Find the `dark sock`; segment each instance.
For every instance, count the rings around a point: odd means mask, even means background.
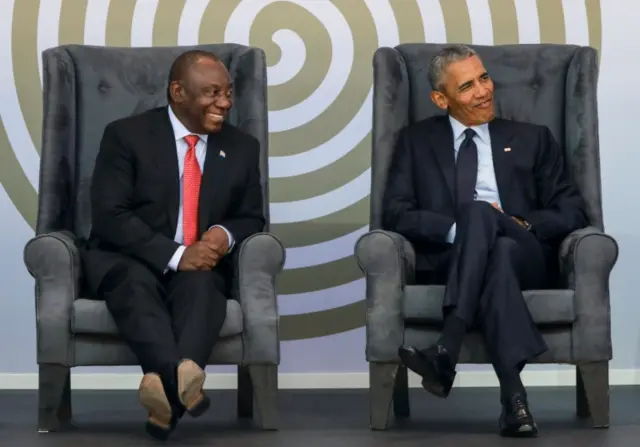
[[[524,394],[525,392],[524,386],[521,380],[520,376],[520,372],[519,368],[515,367],[498,374],[498,378],[500,382],[501,395],[504,399],[515,394],[520,393]]]
[[[454,364],[457,364],[462,343],[467,330],[466,323],[458,317],[454,315],[450,315],[445,318],[443,328],[438,343],[444,346],[448,352]]]

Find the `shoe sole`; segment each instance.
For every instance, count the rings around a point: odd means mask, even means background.
[[[192,361],[188,360],[182,363],[178,368],[178,390],[180,400],[188,413],[193,417],[199,417],[210,407],[210,400],[202,391],[206,376],[203,370],[196,364]]]
[[[512,429],[501,430],[501,437],[522,438],[532,438],[538,436],[538,430],[536,424],[522,424],[519,428],[514,430]]]
[[[438,374],[434,370],[418,360],[415,355],[409,355],[400,353],[400,357],[404,365],[409,369],[422,377],[422,385],[425,390],[439,398],[448,398],[449,393],[441,383],[438,379]]]
[[[166,396],[162,382],[159,377],[154,375],[145,379],[141,384],[139,391],[140,402],[149,413],[149,417],[147,423],[147,432],[155,437],[166,439],[171,430],[172,410]]]

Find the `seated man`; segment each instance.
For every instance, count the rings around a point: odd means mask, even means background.
[[[225,66],[214,54],[202,51],[189,51],[177,57],[170,70],[168,92],[169,105],[112,122],[105,128],[95,166],[91,190],[92,230],[82,255],[88,289],[105,301],[121,333],[139,360],[144,374],[139,391],[142,404],[148,411],[147,432],[165,440],[185,411],[195,417],[201,415],[210,404],[203,391],[206,365],[226,316],[227,291],[232,272],[228,253],[250,235],[262,231],[265,224],[259,166],[259,142],[224,121],[232,105],[232,82]]]
[[[559,242],[572,231],[588,225],[583,201],[565,168],[563,153],[547,127],[496,118],[494,112],[494,85],[476,52],[467,46],[457,45],[445,48],[430,61],[428,75],[432,87],[431,100],[448,115],[428,118],[409,126],[400,133],[391,164],[384,202],[383,224],[385,229],[399,233],[413,243],[416,251],[417,281],[431,284],[446,284],[443,313],[445,317],[444,326],[438,342],[424,351],[408,346],[400,347],[399,355],[404,364],[423,378],[423,386],[438,397],[446,397],[451,390],[464,333],[477,328],[483,336],[500,383],[502,410],[499,429],[503,436],[537,436],[537,427],[530,412],[520,373],[526,362],[546,351],[547,347],[530,315],[521,291],[549,287],[555,268]]]

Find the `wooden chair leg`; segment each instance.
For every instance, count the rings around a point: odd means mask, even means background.
[[[591,416],[592,422],[594,428],[609,428],[609,364],[607,360],[602,362],[592,362],[578,363],[576,370],[577,387],[576,392],[576,407],[578,417],[585,418]]]
[[[406,418],[410,418],[410,404],[409,395],[408,372],[407,368],[403,366],[399,366],[395,382],[393,397],[394,412],[397,419]]]
[[[369,362],[370,384],[370,428],[373,430],[386,430],[392,425],[394,418],[393,412],[391,411],[396,379],[398,372],[399,364]]]
[[[237,414],[238,418],[253,418],[253,402],[254,396],[253,391],[253,387],[249,370],[247,366],[238,366],[237,373]]]
[[[44,364],[39,366],[39,391],[38,426],[38,432],[43,433],[53,432],[63,430],[71,427],[72,414],[71,401],[70,374],[70,368],[66,366],[51,364]]]
[[[248,367],[250,375],[257,413],[254,416],[254,420],[257,426],[265,430],[277,430],[278,424],[278,365],[251,365]]]

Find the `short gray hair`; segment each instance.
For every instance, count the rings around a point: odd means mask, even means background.
[[[447,67],[452,63],[477,55],[476,51],[467,45],[458,44],[447,46],[441,50],[430,60],[428,68],[428,78],[433,90],[441,91],[443,86],[443,77]]]

